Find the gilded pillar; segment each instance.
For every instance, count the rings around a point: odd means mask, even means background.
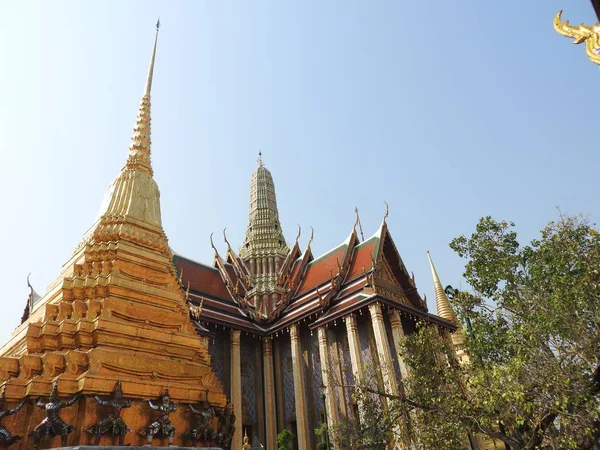
[[[372,303],[369,307],[377,350],[381,367],[381,373],[385,390],[388,395],[398,395],[397,381],[394,375],[394,371],[390,348],[385,328],[381,307],[379,303]]]
[[[336,441],[331,430],[331,425],[338,423],[338,411],[336,403],[335,386],[333,380],[332,364],[331,363],[327,335],[327,329],[323,326],[318,328],[318,337],[322,378],[325,392],[325,400],[327,423],[330,430],[329,437],[334,449],[337,448]]]
[[[298,450],[308,450],[312,449],[310,440],[311,432],[308,425],[307,409],[306,388],[303,372],[302,350],[299,332],[297,324],[292,324],[290,328],[291,351],[293,368],[294,392],[295,396],[295,408],[297,425],[298,445]]]
[[[231,401],[236,419],[235,424],[235,430],[232,443],[232,448],[242,448],[243,443],[242,440],[243,436],[242,431],[242,397],[241,374],[241,355],[240,330],[231,330]]]
[[[396,356],[398,363],[401,377],[404,381],[408,376],[408,369],[403,358],[400,353],[401,347],[401,343],[405,336],[402,325],[400,314],[397,310],[393,310],[390,314],[391,327],[394,344],[396,351]]]
[[[267,450],[277,450],[277,431],[275,397],[274,375],[273,358],[273,344],[272,339],[266,337],[263,341],[263,358],[264,372],[265,414],[266,436],[265,446]]]

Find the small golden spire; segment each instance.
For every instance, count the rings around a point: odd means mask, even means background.
[[[262,153],[259,149],[259,156],[257,161],[259,165],[259,167],[264,167],[264,162],[262,157]]]
[[[443,288],[440,280],[434,265],[429,251],[426,251],[429,261],[433,279],[436,301],[436,305],[437,315],[450,322],[457,324],[458,322],[455,314],[451,306],[448,298]]]

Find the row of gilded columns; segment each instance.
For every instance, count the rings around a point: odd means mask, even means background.
[[[393,342],[396,352],[392,355],[380,304],[372,303],[369,309],[385,393],[394,396],[400,394],[392,360],[397,359],[402,378],[408,376],[407,368],[398,351],[404,334],[400,317],[398,311],[392,311],[390,315]],[[298,442],[298,450],[310,450],[312,446],[312,431],[309,424],[307,391],[303,367],[301,339],[298,324],[290,326],[290,337]],[[266,441],[265,446],[267,450],[277,449],[277,418],[275,408],[275,387],[272,340],[267,338],[263,340],[263,356]],[[240,348],[240,330],[232,330],[231,335],[231,399],[236,417],[236,427],[231,449],[241,449],[243,444],[241,367]],[[318,327],[318,339],[323,383],[324,387],[327,423],[332,424],[339,422],[339,411],[337,407],[330,352],[326,327]],[[345,319],[352,370],[356,380],[364,379],[364,371],[356,315],[350,314]],[[331,442],[335,445],[335,439],[330,435]],[[360,403],[358,409],[360,415],[362,411]]]

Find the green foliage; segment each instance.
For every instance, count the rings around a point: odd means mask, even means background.
[[[277,442],[278,450],[292,450],[292,445],[295,435],[285,428],[284,430],[277,435]]]
[[[326,450],[330,448],[329,443],[329,438],[328,427],[326,422],[322,422],[318,429],[314,429],[315,434],[319,441],[317,445],[317,450]]]
[[[467,259],[465,278],[473,290],[454,299],[454,306],[462,323],[471,323],[472,331],[467,338],[467,349],[472,359],[464,372],[465,398],[470,412],[462,415],[474,431],[479,430],[502,440],[514,449],[554,448],[571,449],[591,448],[599,442],[600,430],[600,234],[581,218],[561,217],[559,221],[549,223],[541,232],[541,237],[525,247],[519,244],[513,223],[499,222],[487,217],[480,220],[475,232],[470,238],[460,237],[452,241],[451,246],[460,256]]]
[[[513,449],[600,449],[600,233],[582,218],[564,217],[545,226],[539,238],[526,245],[520,245],[512,223],[496,221],[488,217],[481,219],[471,237],[462,236],[452,241],[451,247],[467,261],[464,276],[471,288],[469,292],[462,292],[451,300],[464,332],[469,362],[461,365],[457,359],[448,333],[428,324],[420,324],[416,332],[405,338],[401,352],[410,374],[407,380],[400,380],[401,394],[387,397],[377,380],[357,382],[358,394],[368,411],[361,423],[350,420],[342,425],[353,441],[346,448],[375,448],[393,433],[396,441],[408,447],[412,445],[425,449],[460,449],[468,447],[469,435],[487,436],[499,449],[506,445]],[[381,409],[382,400],[389,405]]]

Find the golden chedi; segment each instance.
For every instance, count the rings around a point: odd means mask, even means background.
[[[32,399],[20,410],[3,421],[12,434],[24,437],[12,448],[26,449],[32,445],[25,437],[45,418],[45,411],[34,405],[38,397],[50,395],[54,381],[64,399],[81,394],[73,406],[60,410],[60,418],[75,428],[69,439],[70,446],[94,442],[94,436],[86,431],[99,421],[101,409],[93,396],[110,396],[117,381],[121,380],[123,396],[132,400],[132,406],[122,410],[122,418],[132,430],[125,437],[124,444],[143,445],[147,439],[138,432],[152,423],[153,415],[147,401],[159,398],[167,386],[171,399],[180,405],[169,417],[176,430],[174,444],[185,445],[180,436],[190,429],[192,416],[187,405],[200,402],[208,394],[212,406],[221,409],[227,404],[221,385],[211,370],[207,336],[200,336],[189,318],[190,311],[173,263],[173,258],[161,221],[159,188],[153,178],[150,135],[151,89],[158,34],[158,25],[146,84],[126,161],[119,175],[109,188],[99,217],[65,265],[61,274],[31,309],[28,317],[14,332],[11,339],[0,351],[0,376],[9,409],[25,398]],[[59,447],[59,436],[42,442],[42,447]],[[102,436],[100,445],[113,445],[111,436]]]

